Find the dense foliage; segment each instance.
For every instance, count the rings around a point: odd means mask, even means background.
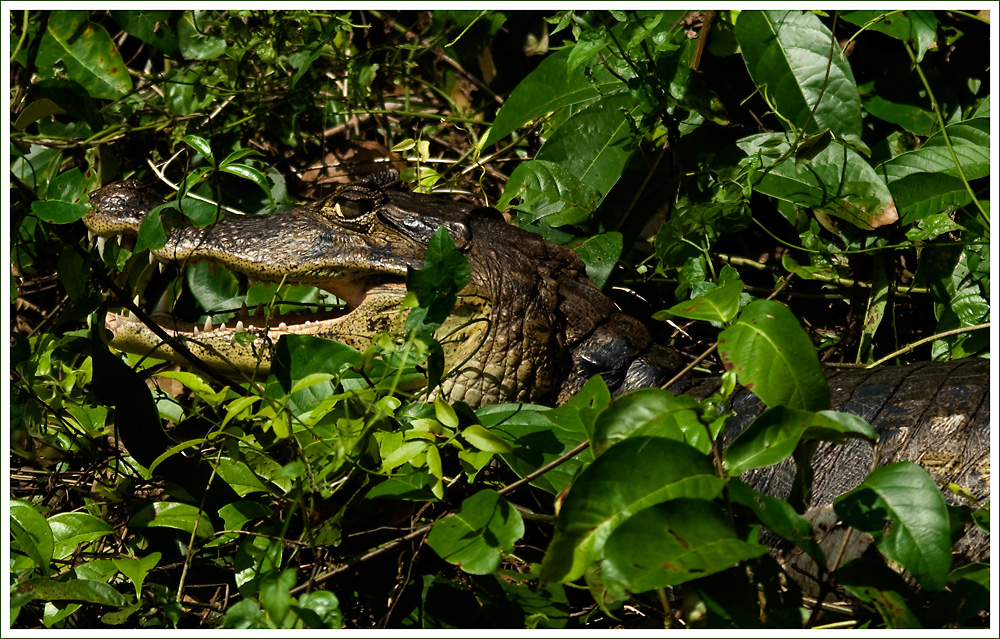
[[[989,37],[984,18],[959,12],[906,11],[414,12],[113,11],[11,11],[11,506],[10,608],[13,627],[335,628],[340,627],[935,627],[980,624],[989,602],[988,564],[952,565],[951,547],[969,526],[989,530],[989,504],[957,487],[950,504],[919,465],[904,462],[882,468],[835,503],[839,517],[875,538],[875,549],[845,564],[811,538],[801,494],[787,502],[757,494],[739,475],[790,457],[806,463],[817,442],[874,437],[871,426],[831,407],[819,362],[860,364],[987,355],[989,343]],[[424,270],[407,279],[414,301],[404,340],[387,335],[363,351],[314,338],[283,338],[283,360],[266,380],[234,382],[108,349],[100,326],[106,311],[164,299],[179,317],[227,321],[245,302],[311,310],[337,303],[316,289],[257,283],[202,264],[160,273],[146,253],[165,241],[160,219],[182,216],[203,227],[228,210],[270,214],[329,191],[330,185],[377,170],[389,162],[415,190],[442,192],[509,210],[514,223],[577,250],[594,281],[675,348],[695,355],[719,345],[719,364],[704,359],[702,372],[725,375],[719,392],[703,401],[650,388],[613,400],[599,377],[559,408],[428,403],[416,390],[444,376],[435,335],[469,269],[443,233],[434,237]],[[126,176],[167,186],[168,204],[145,223],[135,245],[93,244],[81,223],[90,190]],[[757,540],[762,528],[799,548],[822,566],[816,578],[821,595],[850,593],[854,606],[819,605]],[[737,383],[750,384],[771,410],[724,448],[725,399]],[[883,535],[887,520],[903,535]]]

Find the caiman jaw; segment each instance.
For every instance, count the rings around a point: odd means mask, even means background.
[[[180,321],[165,313],[155,313],[151,317],[170,337],[181,340],[191,353],[212,368],[236,371],[251,377],[266,376],[270,370],[274,347],[282,335],[309,335],[333,339],[363,351],[376,334],[401,332],[405,316],[400,303],[406,292],[403,283],[384,283],[367,290],[360,289],[350,297],[360,301],[349,305],[346,313],[340,311],[271,317],[241,313],[240,317],[220,325],[213,324],[210,319],[201,325]],[[110,345],[127,352],[147,352],[151,357],[187,364],[187,359],[139,320],[127,314],[107,313],[106,326],[114,335]]]

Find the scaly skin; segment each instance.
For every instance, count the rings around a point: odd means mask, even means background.
[[[233,271],[258,280],[314,285],[345,301],[350,312],[337,317],[282,318],[241,317],[239,326],[216,327],[195,334],[195,326],[163,318],[157,320],[209,365],[257,376],[268,373],[272,348],[283,333],[309,334],[334,339],[362,349],[380,332],[401,336],[404,313],[400,306],[407,267],[422,268],[428,239],[443,225],[470,262],[472,280],[460,294],[454,313],[438,332],[445,350],[446,370],[459,369],[445,380],[442,393],[451,401],[462,400],[474,407],[489,403],[520,401],[551,403],[564,401],[593,374],[602,373],[614,393],[662,382],[681,366],[678,355],[653,343],[642,323],[620,312],[587,278],[583,263],[572,250],[543,241],[539,236],[508,225],[497,211],[403,191],[389,178],[377,177],[369,181],[344,186],[327,199],[271,216],[228,216],[204,229],[185,227],[172,230],[164,247],[151,252],[159,261],[181,265],[199,261],[222,263]],[[105,186],[90,196],[94,210],[83,218],[87,226],[101,237],[136,233],[147,211],[159,202],[139,183],[132,181]],[[108,323],[115,336],[111,344],[125,350],[183,362],[182,358],[143,324],[112,315]],[[258,336],[248,347],[233,339],[239,328]]]

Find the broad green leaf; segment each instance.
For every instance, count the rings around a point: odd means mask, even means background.
[[[462,437],[477,449],[493,453],[503,454],[512,452],[514,449],[507,441],[478,424],[473,424],[462,430]]]
[[[558,516],[553,537],[543,561],[540,576],[543,582],[571,582],[582,576],[589,565],[603,557],[605,541],[613,530],[636,512],[661,502],[684,497],[711,500],[720,493],[725,483],[717,474],[708,458],[685,443],[657,437],[627,439],[611,447],[582,472],[572,485],[564,500]]]
[[[429,445],[426,441],[417,440],[413,440],[404,443],[397,448],[393,449],[382,457],[382,472],[387,472],[403,464],[411,461],[415,457],[423,453],[427,449]]]
[[[220,166],[219,170],[248,180],[254,183],[262,189],[267,197],[272,198],[269,182],[263,172],[253,167],[242,164],[224,164]]]
[[[913,173],[889,183],[889,187],[901,215],[901,224],[909,224],[934,215],[950,213],[972,202],[971,196],[961,179],[942,173]]]
[[[536,159],[553,162],[568,170],[593,189],[603,198],[619,180],[626,165],[636,148],[636,122],[642,117],[644,108],[636,98],[628,93],[600,98],[564,122],[545,142],[536,155]]]
[[[735,35],[750,75],[780,114],[789,120],[792,130],[803,128],[810,133],[829,129],[837,135],[861,135],[861,104],[853,74],[838,44],[816,15],[804,10],[741,11],[735,26]]]
[[[523,220],[535,223],[540,222],[549,227],[580,224],[588,220],[601,202],[602,195],[568,168],[557,163],[536,159],[519,164],[512,173],[497,207],[501,209],[507,208],[515,197],[521,201],[513,207],[524,212]]]
[[[935,481],[919,466],[911,462],[898,462],[874,470],[857,488],[835,500],[834,507],[839,516],[849,525],[872,534],[878,549],[890,559],[900,564],[910,572],[923,587],[929,590],[939,590],[945,586],[951,566],[951,547],[947,506]]]
[[[129,525],[134,526],[155,528],[159,527],[172,528],[189,533],[195,531],[196,537],[207,538],[213,534],[213,528],[209,517],[195,506],[177,502],[156,502],[146,506],[134,515],[129,521]]]
[[[489,574],[498,568],[503,555],[512,552],[516,541],[524,535],[524,525],[520,515],[497,491],[484,489],[464,500],[459,511],[436,522],[427,538],[428,545],[444,559],[471,574]]]
[[[63,559],[71,555],[79,544],[93,541],[113,532],[112,528],[102,520],[90,514],[81,512],[67,512],[54,515],[47,520],[52,531],[54,545],[53,550],[53,557],[57,559]]]
[[[676,499],[640,511],[625,521],[610,534],[605,545],[605,571],[624,581],[620,586],[630,592],[637,593],[668,586],[673,586],[731,568],[743,561],[761,556],[767,552],[767,547],[756,543],[754,539],[744,540],[737,536],[723,509],[715,503],[698,499]],[[754,529],[752,537],[757,537]]]
[[[263,484],[261,480],[244,462],[227,457],[219,457],[216,469],[219,475],[241,498],[253,492],[269,492],[267,487]]]
[[[34,563],[36,568],[47,574],[53,557],[54,542],[53,534],[46,518],[35,510],[31,505],[26,502],[12,499],[9,503],[9,516],[11,527],[11,547],[19,550],[27,555]]]
[[[789,456],[801,440],[827,440],[843,444],[850,438],[864,438],[873,442],[877,440],[877,435],[870,425],[860,418],[851,414],[834,411],[815,412],[791,409],[779,405],[764,412],[745,430],[732,441],[725,451],[724,465],[728,473],[734,477],[748,470],[777,464]]]
[[[173,204],[163,204],[153,208],[144,216],[139,229],[135,245],[133,249],[133,253],[137,253],[145,250],[155,250],[163,248],[166,244],[167,236],[160,215],[161,211],[168,208],[173,208]]]
[[[138,559],[129,557],[125,557],[112,560],[115,567],[125,575],[134,585],[137,599],[141,597],[142,584],[149,573],[159,562],[163,555],[158,552],[153,552],[148,555]]]
[[[92,98],[117,100],[132,90],[132,82],[122,58],[107,32],[103,27],[88,21],[88,12],[76,10],[52,12],[46,26],[46,32],[40,44],[34,69],[44,77],[53,77],[57,68],[62,67],[69,78],[83,86]]]
[[[485,406],[476,411],[482,425],[502,432],[513,442],[514,451],[500,455],[503,460],[519,477],[523,477],[546,465],[588,439],[586,434],[571,424],[550,421],[547,417],[548,409],[530,405],[507,404]],[[594,458],[589,448],[578,455],[531,481],[531,485],[556,495],[572,482],[575,473],[586,463]]]
[[[793,409],[822,410],[830,408],[830,391],[813,345],[793,314],[784,306],[774,301],[758,300],[747,305],[735,323],[719,335],[719,353],[727,370],[734,370],[741,384],[752,390],[769,407],[783,405]]]
[[[668,390],[656,388],[635,390],[618,398],[597,418],[592,445],[595,453],[599,454],[618,442],[631,437],[661,437],[687,443],[704,454],[711,452],[711,443],[707,429],[700,421],[701,406],[695,399],[686,395],[676,396]]]
[[[83,217],[89,209],[86,199],[84,177],[78,168],[73,168],[56,176],[49,184],[45,199],[32,202],[31,209],[34,214],[45,221],[61,224],[73,222]]]
[[[943,134],[939,131],[925,141],[918,149],[902,153],[879,165],[877,171],[891,187],[892,183],[906,176],[919,173],[944,174],[956,178],[960,177],[955,162],[948,148]],[[979,117],[948,125],[946,129],[949,139],[967,180],[977,179],[989,175],[992,169],[990,157],[990,119]]]
[[[267,389],[267,396],[274,398],[289,393],[298,381],[316,373],[327,373],[338,376],[351,367],[360,365],[362,358],[361,353],[349,346],[335,341],[304,335],[284,335],[279,339],[276,347]],[[334,393],[334,385],[331,381],[317,384],[291,394],[289,405],[297,413],[302,413],[312,409],[326,397]]]
[[[654,315],[654,319],[665,319],[671,315],[691,319],[728,323],[735,317],[739,310],[740,299],[744,285],[742,281],[737,280],[711,290],[691,300],[680,303],[666,310]]]
[[[104,582],[92,580],[74,579],[66,581],[58,581],[46,578],[33,578],[14,584],[11,588],[11,595],[45,601],[76,601],[110,606],[121,607],[127,604],[127,599],[112,587]]]
[[[774,154],[785,155],[789,149],[788,139],[782,134],[764,133],[743,138],[736,143],[749,156],[759,158],[763,169],[759,182],[753,186],[755,190],[802,207],[817,209],[829,215],[843,219],[860,228],[868,230],[895,222],[898,218],[897,209],[889,189],[865,158],[852,148],[835,142],[826,137],[814,144],[808,151],[809,157],[787,157],[779,163]]]
[[[181,52],[184,58],[188,60],[206,60],[220,57],[224,54],[227,44],[225,39],[217,36],[218,29],[210,30],[206,22],[212,23],[206,19],[207,10],[185,11],[178,25],[178,39]]]
[[[343,614],[339,609],[339,601],[334,593],[324,590],[319,590],[303,594],[298,600],[299,606],[291,606],[305,623],[306,627],[312,629],[340,629],[343,625]]]
[[[601,66],[596,67],[592,78],[588,74],[587,69],[581,66],[569,71],[567,64],[573,49],[565,49],[545,57],[534,71],[518,84],[499,111],[493,125],[482,145],[483,149],[499,141],[523,125],[552,112],[562,107],[592,100],[615,89],[623,88],[621,81]]]

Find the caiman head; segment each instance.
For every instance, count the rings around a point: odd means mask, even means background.
[[[442,384],[442,393],[451,401],[462,400],[472,406],[509,401],[563,402],[593,374],[602,374],[614,394],[663,381],[681,366],[677,355],[653,343],[643,324],[619,311],[588,279],[582,262],[573,251],[506,223],[498,211],[407,191],[391,176],[384,175],[338,188],[330,197],[279,214],[255,216],[231,215],[206,228],[184,227],[170,231],[165,247],[151,251],[156,260],[181,266],[198,261],[217,263],[255,280],[313,285],[345,301],[347,312],[285,316],[244,314],[234,325],[197,326],[161,313],[153,317],[174,341],[182,339],[190,352],[210,366],[258,376],[268,373],[274,346],[282,334],[306,334],[333,339],[363,350],[379,334],[403,335],[406,267],[423,268],[428,239],[443,226],[470,263],[471,277],[448,321],[437,331],[445,352],[446,371],[456,369]],[[100,237],[136,234],[143,219],[160,202],[138,181],[114,183],[93,193],[85,224]],[[185,358],[138,319],[109,313],[106,325],[113,333],[112,345],[122,350],[185,363]],[[237,334],[246,332],[256,337],[249,343]]]

